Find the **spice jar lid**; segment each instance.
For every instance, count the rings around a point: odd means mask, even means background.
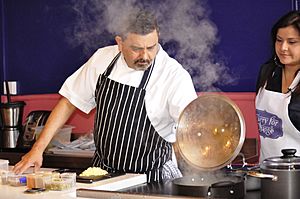
[[[295,150],[297,149],[282,149],[281,151],[283,154],[283,156],[273,157],[265,159],[262,163],[261,166],[262,169],[271,170],[299,170],[300,168],[300,157],[295,155],[297,151]]]

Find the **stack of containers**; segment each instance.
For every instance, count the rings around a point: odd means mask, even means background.
[[[0,170],[1,180],[1,184],[5,185],[7,184],[13,186],[22,186],[26,185],[26,176],[24,175],[16,175],[10,172],[9,171],[9,162],[8,160],[0,159]]]
[[[76,186],[76,173],[63,173],[61,174],[57,172],[37,172],[39,173],[28,174],[27,177],[27,187],[30,189],[42,188],[48,190],[53,190],[58,191],[70,189]]]
[[[55,172],[39,172],[25,175],[17,175],[11,172],[9,172],[9,161],[7,160],[0,159],[0,166],[1,184],[5,185],[18,186],[27,186],[28,189],[35,189],[39,188],[58,191],[70,189],[76,186],[76,173],[74,172],[67,172],[63,173]]]

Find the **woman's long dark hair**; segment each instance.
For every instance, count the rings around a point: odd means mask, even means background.
[[[272,46],[272,53],[273,55],[271,59],[266,63],[267,67],[262,67],[260,74],[259,80],[256,87],[256,92],[258,92],[259,88],[263,87],[268,79],[271,77],[276,67],[284,67],[284,66],[280,61],[276,54],[275,47],[275,41],[276,43],[278,29],[283,28],[289,26],[293,26],[298,32],[300,35],[300,12],[298,11],[292,11],[283,16],[276,22],[272,28],[271,32]],[[296,87],[294,94],[299,95],[300,93],[300,82],[299,82]]]

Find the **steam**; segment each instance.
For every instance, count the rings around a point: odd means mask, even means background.
[[[100,0],[96,0],[82,1],[74,0],[73,3],[74,14],[76,19],[76,23],[68,33],[72,34],[68,37],[68,41],[75,46],[81,45],[86,53],[90,54],[98,48],[114,43],[114,35],[124,22],[122,20],[126,14],[134,12],[140,8],[146,7],[151,9],[157,16],[160,28],[160,42],[165,50],[173,57],[182,64],[185,69],[192,75],[194,84],[198,91],[220,91],[214,84],[223,85],[227,85],[236,83],[236,78],[231,74],[229,69],[223,62],[223,60],[215,60],[215,56],[212,49],[218,44],[217,29],[216,25],[209,19],[209,9],[205,1],[193,0],[182,0],[148,1],[126,0],[122,1]],[[100,39],[106,37],[106,42]]]

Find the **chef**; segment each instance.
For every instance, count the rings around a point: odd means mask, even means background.
[[[98,166],[110,172],[147,173],[147,182],[160,182],[170,179],[181,177],[181,173],[177,167],[175,156],[172,149],[172,145],[175,141],[175,125],[182,110],[193,100],[197,97],[190,75],[178,62],[169,56],[158,42],[159,38],[159,28],[155,17],[149,11],[141,10],[124,18],[124,26],[115,38],[117,45],[109,46],[98,49],[89,60],[65,81],[59,92],[62,97],[52,112],[40,136],[31,149],[13,169],[14,173],[21,173],[34,164],[36,170],[42,166],[42,156],[43,152],[55,133],[68,119],[77,107],[86,114],[96,107],[94,129],[94,138],[96,149],[92,162],[93,166]]]

